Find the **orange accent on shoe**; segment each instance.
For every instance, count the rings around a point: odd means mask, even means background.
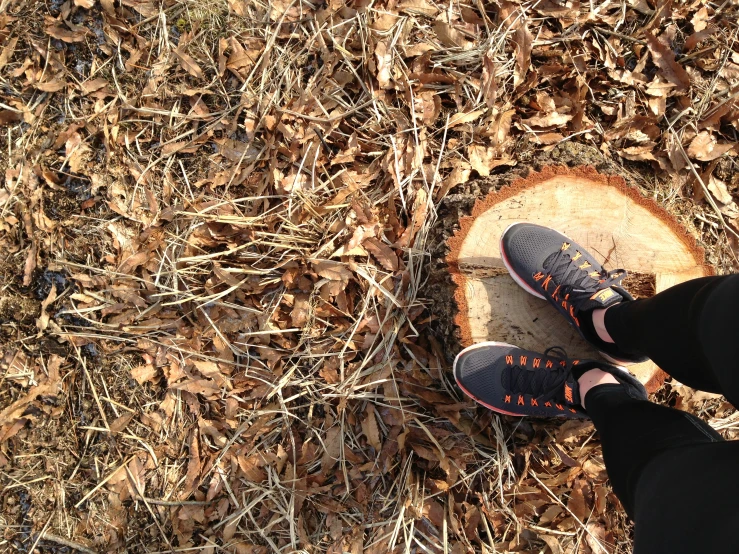
[[[551,360],[547,360],[546,363],[546,368],[549,369],[553,367],[553,362]]]
[[[551,402],[547,401],[545,404],[545,407],[552,407],[552,406]]]
[[[533,368],[539,368],[540,366],[541,359],[539,358],[534,358],[533,363]]]
[[[517,405],[525,405],[524,397],[521,395],[519,395],[517,403]]]
[[[570,408],[569,410],[573,413],[577,413],[578,412],[574,409]]]
[[[530,402],[531,402],[531,406],[537,406],[538,408],[538,401],[536,399],[532,398]]]
[[[589,273],[589,276],[594,279],[600,281],[600,274],[598,271],[594,271]]]
[[[546,279],[543,281],[542,286],[545,291],[547,290],[548,285],[551,281],[552,280],[552,276],[551,275],[547,275]]]
[[[582,253],[581,253],[578,251],[574,257],[573,256],[572,261],[576,261],[577,260],[581,257],[582,257]]]
[[[571,387],[565,384],[565,397],[568,402],[573,402],[573,392]]]
[[[579,320],[575,317],[573,315],[573,319],[577,327],[581,327],[580,326]]]
[[[574,360],[572,363],[573,366],[579,364],[579,360]]]
[[[566,366],[566,362],[565,360],[561,360],[559,363],[560,366],[564,367]]]
[[[513,365],[513,356],[511,355],[506,355],[506,364],[511,365]]]
[[[505,404],[506,403],[510,403],[511,401],[511,397],[510,395],[506,395],[504,399]]]
[[[569,313],[571,317],[575,318],[574,312],[574,308],[571,304],[570,306]]]
[[[564,407],[563,406],[559,404],[555,404],[558,410],[563,411],[564,411]]]
[[[526,365],[527,361],[527,356],[521,355],[520,358],[520,365]]]
[[[564,309],[567,310],[568,306],[566,301],[562,301],[562,303],[561,304]]]
[[[565,251],[566,250],[570,247],[570,243],[564,242],[561,248],[561,251]]]
[[[551,295],[553,300],[558,301],[557,295],[561,287],[561,285],[558,285],[557,287]]]
[[[592,267],[592,263],[591,265],[590,262],[586,261],[584,263],[577,267],[580,267],[578,268],[584,270],[590,267]]]
[[[541,272],[537,272],[533,277],[535,281],[539,281],[545,277],[545,274]]]

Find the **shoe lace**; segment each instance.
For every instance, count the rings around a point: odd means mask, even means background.
[[[544,356],[549,356],[553,351],[561,360],[566,362],[565,365],[557,364],[552,368],[548,369],[531,370],[519,365],[507,366],[503,374],[503,385],[514,394],[528,394],[543,401],[553,399],[564,403],[564,385],[570,372],[571,365],[563,348],[558,346],[549,348],[545,351]]]
[[[551,291],[546,287],[547,291],[553,299],[567,298],[570,304],[578,311],[581,302],[590,298],[599,291],[614,285],[619,285],[626,275],[626,269],[615,269],[608,272],[604,267],[599,271],[594,270],[588,271],[590,264],[586,262],[582,263],[577,260],[578,256],[572,257],[568,251],[569,243],[564,243],[561,249],[549,255],[543,262],[543,267],[553,282],[554,287]]]

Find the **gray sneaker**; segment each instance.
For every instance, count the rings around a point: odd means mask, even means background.
[[[639,363],[648,360],[643,354],[627,352],[612,343],[607,343],[598,337],[593,327],[590,311],[600,308],[606,308],[624,301],[630,301],[634,298],[620,285],[627,272],[622,269],[608,271],[585,249],[558,231],[531,223],[514,223],[503,232],[500,245],[503,261],[512,278],[530,294],[549,301],[585,339],[595,347],[607,359],[617,364]]]

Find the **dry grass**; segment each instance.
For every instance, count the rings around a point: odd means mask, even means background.
[[[672,207],[708,247],[709,261],[722,271],[735,267],[736,205],[729,201],[739,182],[734,166],[735,116],[736,34],[734,6],[708,4],[708,30],[691,50],[683,46],[702,21],[698,4],[654,11],[650,4],[564,7],[552,3],[436,4],[422,0],[357,4],[243,0],[163,2],[92,0],[40,3],[6,0],[0,4],[0,152],[6,181],[0,192],[0,245],[5,253],[0,292],[0,550],[24,552],[445,552],[630,552],[629,527],[609,489],[593,428],[503,420],[464,401],[449,374],[451,349],[434,334],[442,314],[426,293],[433,234],[445,197],[472,178],[527,164],[527,156],[575,142],[592,145],[640,183],[645,193]],[[691,85],[683,90],[668,53],[657,61],[644,42],[652,29],[677,48]],[[694,406],[732,437],[737,422],[730,405],[698,397]],[[667,389],[664,399],[696,399]]]

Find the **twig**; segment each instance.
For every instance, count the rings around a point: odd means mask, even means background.
[[[76,542],[50,533],[46,531],[43,531],[37,536],[42,540],[53,542],[71,549],[87,554],[98,554],[96,551],[86,547]]]

